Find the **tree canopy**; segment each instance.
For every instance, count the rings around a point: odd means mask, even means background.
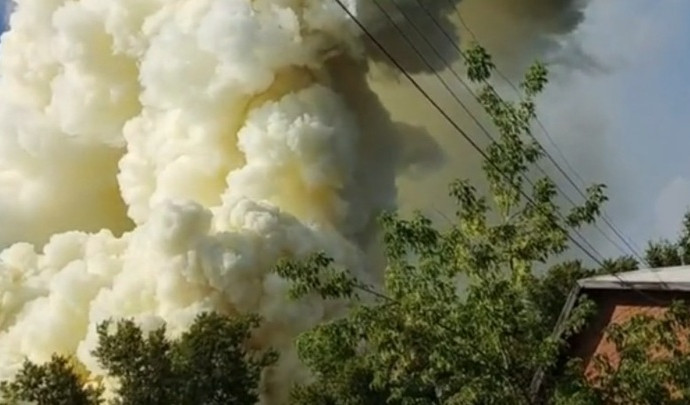
[[[167,339],[164,327],[146,334],[131,320],[123,320],[114,325],[114,332],[110,334],[111,324],[106,322],[98,326],[99,343],[94,355],[112,378],[117,379],[119,386],[111,403],[115,405],[186,405],[255,404],[258,400],[260,376],[263,369],[274,363],[278,356],[273,352],[257,352],[247,348],[247,340],[259,321],[257,317],[230,317],[210,313],[200,315],[186,332],[176,340]],[[40,366],[27,361],[13,381],[3,383],[0,389],[5,404],[15,404],[21,401],[34,401],[39,405],[93,405],[105,403],[102,385],[97,381],[88,381],[75,364],[65,357],[56,356],[49,362]]]

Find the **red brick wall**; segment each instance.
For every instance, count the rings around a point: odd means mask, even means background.
[[[690,293],[666,292],[653,292],[642,294],[633,290],[594,290],[585,292],[597,305],[597,313],[588,327],[571,342],[571,354],[584,359],[586,375],[591,377],[593,372],[593,365],[591,360],[597,355],[605,355],[614,366],[619,359],[613,344],[605,339],[604,333],[607,325],[625,322],[635,315],[642,315],[659,316],[666,312],[671,302],[679,299],[690,300]]]

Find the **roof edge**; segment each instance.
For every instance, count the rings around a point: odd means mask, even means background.
[[[582,289],[603,289],[626,290],[662,291],[681,291],[686,292],[690,291],[690,282],[681,282],[647,281],[631,281],[623,279],[615,280],[584,279],[577,282],[578,286]]]

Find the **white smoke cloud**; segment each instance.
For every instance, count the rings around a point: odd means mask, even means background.
[[[291,383],[302,376],[291,342],[298,333],[337,313],[338,305],[314,299],[293,302],[287,299],[287,283],[271,272],[276,262],[283,257],[299,257],[322,249],[365,281],[377,278],[373,226],[375,215],[396,203],[396,176],[405,169],[423,167],[440,151],[427,132],[440,122],[416,109],[403,124],[390,119],[407,111],[387,85],[370,87],[371,73],[366,58],[373,56],[336,2],[316,0],[19,0],[10,27],[0,46],[0,246],[7,248],[0,253],[0,378],[11,376],[24,358],[43,362],[54,352],[75,354],[93,374],[102,372],[90,354],[95,344],[95,324],[112,317],[133,317],[149,328],[166,321],[173,333],[182,330],[200,311],[256,312],[267,321],[255,338],[258,344],[281,349],[281,362],[266,378],[264,403],[280,403]],[[386,26],[368,1],[343,2],[366,23],[385,33]],[[447,7],[433,11],[445,16]]]
[[[336,4],[295,0],[117,1],[87,0],[81,2],[26,0],[17,5],[11,31],[3,38],[0,65],[0,246],[17,242],[1,253],[0,294],[3,310],[0,338],[0,374],[10,376],[25,357],[44,362],[53,352],[74,353],[93,373],[101,372],[90,354],[95,342],[95,324],[110,317],[133,317],[150,326],[166,321],[173,332],[184,327],[202,310],[257,312],[267,323],[255,338],[259,344],[283,349],[282,361],[265,384],[270,394],[264,400],[280,398],[296,375],[291,342],[296,334],[333,314],[334,306],[320,301],[289,302],[286,282],[271,272],[279,258],[303,256],[322,249],[366,279],[366,257],[355,241],[385,204],[392,204],[391,196],[375,197],[395,184],[392,168],[386,177],[370,176],[360,158],[386,134],[364,133],[342,96],[331,89],[324,63],[334,49],[342,53],[356,43],[352,28]],[[380,150],[373,159],[385,166],[397,164]]]

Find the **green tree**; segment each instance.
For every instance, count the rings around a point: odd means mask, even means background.
[[[76,370],[73,363],[67,358],[62,356],[53,356],[51,360],[45,364],[39,365],[26,361],[13,381],[0,383],[0,392],[3,398],[0,402],[7,405],[20,403],[20,401],[31,401],[38,405],[96,405],[102,403],[101,395],[103,390],[99,387],[89,386]]]
[[[690,313],[686,304],[682,302],[676,302],[662,316],[654,317],[645,314],[637,315],[627,322],[619,324],[612,324],[606,331],[606,338],[615,345],[617,360],[602,354],[596,355],[592,362],[591,378],[585,379],[582,364],[578,359],[572,359],[565,374],[555,388],[551,402],[558,405],[629,405],[676,405],[687,404],[690,399],[690,357],[687,348],[687,333],[690,329]]]
[[[554,375],[546,379],[550,384],[537,399],[528,390],[536,371],[553,371],[568,337],[582,328],[594,306],[584,298],[564,323],[562,334],[552,334],[566,297],[577,279],[603,273],[615,273],[637,269],[638,263],[630,256],[606,261],[597,269],[586,269],[579,261],[556,265],[544,274],[538,269],[568,248],[569,232],[595,221],[606,198],[603,184],[589,187],[587,201],[565,213],[558,207],[556,187],[548,177],[529,182],[527,175],[544,153],[530,133],[530,123],[535,117],[534,99],[546,85],[546,68],[538,63],[524,77],[522,102],[504,101],[488,82],[493,68],[489,54],[478,45],[467,52],[468,77],[482,87],[478,97],[500,136],[486,151],[484,169],[489,187],[484,197],[467,181],[456,181],[449,191],[457,206],[456,216],[449,229],[441,231],[419,212],[408,220],[388,213],[382,219],[387,262],[382,287],[364,285],[320,253],[302,262],[284,262],[276,270],[294,283],[293,294],[298,297],[312,292],[327,297],[352,299],[352,308],[348,315],[303,334],[297,342],[300,356],[313,373],[313,380],[292,390],[293,404],[343,405],[358,404],[522,404],[545,403],[564,405],[589,404],[676,404],[680,389],[690,386],[687,357],[678,350],[671,331],[690,326],[680,310],[674,310],[662,319],[637,318],[626,325],[612,326],[608,332],[620,351],[622,361],[618,368],[597,359],[601,372],[594,381],[586,380],[574,361],[564,376]],[[652,263],[668,263],[670,248],[657,244],[647,255]],[[673,247],[680,257],[687,257],[690,234],[690,214],[680,242]],[[663,347],[673,355],[663,360],[654,357],[650,347]]]
[[[259,321],[255,316],[228,317],[212,313],[200,315],[188,330],[175,340],[167,339],[163,327],[146,334],[131,320],[118,321],[113,332],[109,333],[112,323],[106,322],[98,326],[99,344],[94,354],[110,377],[115,377],[119,384],[113,404],[130,405],[200,405],[240,404],[253,405],[258,401],[258,389],[262,370],[274,363],[277,357],[274,351],[260,352],[247,348],[247,340]],[[38,404],[93,405],[102,403],[102,388],[89,386],[65,358],[57,356],[43,366],[27,362],[13,381],[4,383],[1,387],[3,396],[11,403],[22,401],[38,401]]]
[[[605,197],[603,184],[589,187],[587,201],[564,214],[557,205],[556,187],[547,177],[530,182],[527,176],[544,152],[530,134],[530,123],[535,117],[534,97],[544,89],[547,71],[540,63],[529,70],[522,85],[524,96],[518,103],[503,100],[488,82],[493,65],[487,52],[477,45],[467,52],[468,76],[481,86],[478,98],[495,127],[499,138],[487,148],[483,167],[489,186],[489,196],[481,196],[468,181],[456,181],[449,190],[458,211],[450,228],[440,232],[428,218],[417,212],[410,220],[386,213],[382,220],[387,261],[383,286],[378,290],[348,277],[345,269],[338,269],[321,253],[302,263],[282,263],[276,271],[294,282],[295,296],[316,292],[324,296],[353,298],[353,307],[347,317],[320,326],[300,337],[297,346],[301,357],[313,373],[314,381],[294,389],[292,402],[302,404],[525,404],[531,402],[528,386],[536,370],[554,364],[562,341],[552,336],[553,327],[572,282],[589,272],[576,263],[557,268],[546,277],[538,277],[537,268],[568,248],[569,231],[595,221]],[[567,331],[581,325],[584,308],[569,324]],[[373,294],[374,303],[358,298]]]
[[[685,214],[682,223],[682,229],[677,241],[670,241],[666,239],[649,243],[645,253],[646,260],[651,267],[664,267],[677,266],[685,264],[690,264],[690,211]]]

